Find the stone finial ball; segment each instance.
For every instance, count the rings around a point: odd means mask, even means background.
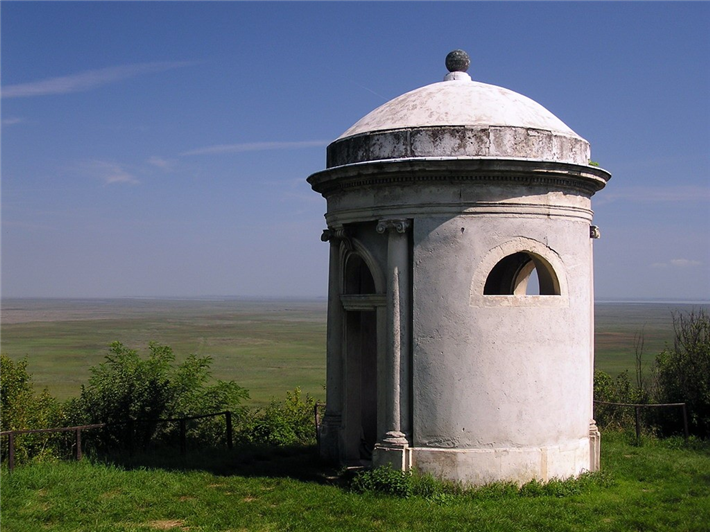
[[[462,50],[458,49],[449,53],[446,57],[445,63],[447,68],[449,72],[466,72],[470,65],[470,59],[468,54]]]

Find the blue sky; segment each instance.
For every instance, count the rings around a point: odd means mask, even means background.
[[[326,292],[328,249],[320,240],[325,202],[304,180],[325,166],[325,146],[372,109],[403,93],[443,79],[445,54],[458,47],[470,52],[472,79],[505,87],[537,100],[592,144],[592,157],[614,175],[609,185],[592,199],[602,237],[595,244],[595,278],[597,299],[663,298],[710,299],[710,3],[522,3],[453,3],[23,2],[1,2],[2,61],[2,297],[242,296],[295,297],[323,296]]]

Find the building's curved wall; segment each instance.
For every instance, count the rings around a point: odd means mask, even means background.
[[[345,226],[356,241],[366,247],[381,269],[386,267],[387,239],[372,230],[376,221],[385,218],[408,218],[412,225],[412,304],[411,409],[409,421],[412,462],[418,469],[451,479],[474,483],[504,479],[519,481],[573,476],[589,468],[589,424],[591,419],[592,327],[592,292],[590,224],[592,216],[589,194],[568,189],[501,183],[442,183],[425,181],[403,185],[361,186],[328,196],[328,225]],[[560,294],[547,296],[483,296],[486,275],[499,259],[521,250],[541,256],[553,267],[560,283]]]
[[[511,451],[538,465],[528,478],[546,478],[548,467],[542,464],[541,449],[566,448],[573,456],[556,474],[568,477],[588,468],[588,434],[591,411],[592,332],[591,269],[589,223],[579,219],[536,216],[513,217],[493,213],[450,217],[419,217],[414,221],[413,322],[413,443],[417,467],[437,473],[436,455],[424,453],[417,461],[416,447],[506,452],[505,456],[475,453],[467,458],[486,468],[504,468]],[[475,280],[488,255],[501,244],[521,242],[521,252],[529,239],[546,249],[566,287],[561,295],[541,296],[485,296],[475,292],[483,288]],[[519,463],[497,475],[515,480],[521,467]],[[463,479],[452,473],[448,477]]]

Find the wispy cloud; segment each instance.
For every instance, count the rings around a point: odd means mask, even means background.
[[[145,74],[161,72],[195,64],[191,62],[151,62],[118,66],[86,71],[71,75],[51,78],[33,82],[11,85],[2,88],[2,98],[12,98],[64,94],[86,91],[130,78]]]
[[[658,262],[651,264],[651,267],[656,269],[679,268],[686,268],[698,266],[702,264],[700,261],[686,259],[684,258],[677,259],[672,259],[668,262]]]
[[[79,168],[82,172],[92,177],[98,178],[108,185],[117,184],[138,184],[140,181],[131,173],[118,163],[108,161],[94,160],[80,162]]]
[[[150,165],[159,168],[163,170],[170,170],[175,166],[175,161],[174,161],[157,156],[152,156],[146,161]]]
[[[312,141],[274,142],[266,142],[244,143],[215,145],[191,150],[181,153],[184,156],[227,153],[236,153],[254,151],[259,151],[289,149],[297,149],[315,147],[322,147],[328,145],[331,141],[323,140],[314,140]]]
[[[6,118],[2,119],[2,126],[10,126],[22,123],[25,121],[23,118],[15,117],[11,118]]]
[[[672,259],[670,262],[672,266],[684,268],[682,267],[687,267],[698,266],[702,263],[700,261],[684,259]]]
[[[598,204],[610,203],[614,201],[621,200],[632,202],[647,203],[672,202],[678,203],[683,202],[710,201],[710,187],[687,185],[680,185],[678,186],[661,187],[655,186],[640,186],[617,188],[610,187],[610,189],[604,191],[596,202]]]

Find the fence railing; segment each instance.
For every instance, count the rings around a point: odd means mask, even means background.
[[[635,429],[637,441],[639,443],[641,430],[640,423],[640,408],[677,407],[682,408],[682,412],[684,428],[684,434],[686,441],[689,437],[689,429],[686,403],[657,403],[647,404],[625,403],[618,403],[593,400],[594,404],[598,404],[621,407],[633,407],[635,411]]]
[[[5,431],[0,432],[0,437],[8,436],[8,471],[13,471],[15,464],[15,436],[27,434],[75,432],[75,460],[81,460],[83,455],[81,433],[85,430],[104,428],[114,426],[126,425],[127,439],[129,452],[133,453],[133,436],[135,432],[135,423],[160,423],[179,422],[180,453],[185,454],[187,450],[187,421],[225,415],[225,432],[227,445],[229,449],[233,448],[233,435],[232,412],[226,411],[222,412],[174,418],[144,419],[129,419],[123,422],[94,424],[69,427],[38,429],[28,429]]]

